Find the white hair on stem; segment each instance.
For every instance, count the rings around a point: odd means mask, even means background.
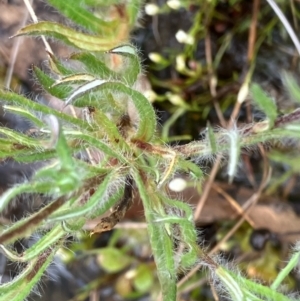
[[[229,178],[229,180],[231,183],[235,175],[237,167],[240,154],[239,139],[239,135],[238,130],[235,125],[232,129],[227,132],[227,134],[226,134],[229,140],[230,145],[229,154],[228,172]]]

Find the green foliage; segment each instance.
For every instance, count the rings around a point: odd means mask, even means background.
[[[277,116],[277,109],[275,103],[268,97],[267,96],[257,84],[253,84],[251,91],[252,91],[253,97],[256,103],[259,107],[266,115],[269,119],[270,127],[273,127],[275,120]]]
[[[299,87],[296,82],[296,81],[290,74],[286,73],[284,73],[283,76],[286,86],[291,98],[292,99],[297,102],[299,103],[300,101],[300,91]]]
[[[62,2],[58,0],[49,0],[48,2],[66,16],[72,20],[76,23],[95,33],[101,35],[105,34],[106,35],[109,33],[111,36],[117,28],[117,21],[108,22],[104,21],[100,18],[96,17],[93,13],[89,12],[82,4],[80,0],[75,2],[71,0],[66,1]]]
[[[180,200],[171,199],[166,195],[165,186],[177,171],[185,171],[199,180],[203,179],[202,169],[194,163],[218,154],[229,156],[229,177],[234,177],[241,149],[262,142],[279,140],[285,135],[299,140],[299,134],[287,127],[292,121],[300,120],[298,111],[277,118],[276,107],[257,85],[253,85],[252,92],[257,103],[267,116],[269,123],[261,122],[249,127],[214,131],[209,125],[207,137],[202,140],[173,147],[161,144],[155,131],[157,126],[155,112],[150,102],[135,85],[141,72],[140,60],[134,47],[129,44],[121,29],[123,22],[102,20],[86,9],[86,5],[96,5],[96,1],[66,2],[48,0],[51,4],[79,25],[91,31],[93,35],[77,31],[60,24],[45,22],[29,25],[19,31],[16,36],[25,35],[43,35],[53,37],[68,45],[80,50],[69,59],[81,63],[73,68],[66,67],[63,60],[50,56],[50,75],[34,66],[36,77],[44,90],[65,102],[65,107],[73,105],[84,114],[78,118],[42,105],[12,92],[0,91],[0,98],[5,103],[4,109],[24,117],[31,121],[37,135],[31,136],[1,127],[1,157],[30,162],[41,161],[43,165],[30,180],[8,189],[0,198],[0,210],[4,212],[19,194],[39,193],[48,195],[49,200],[38,211],[10,225],[0,233],[1,251],[11,260],[28,264],[11,282],[0,285],[0,300],[24,300],[38,282],[58,249],[62,246],[66,237],[79,231],[87,220],[97,217],[112,209],[117,222],[132,197],[132,185],[136,188],[143,204],[150,242],[164,301],[175,301],[177,293],[177,277],[179,272],[193,267],[198,260],[210,268],[213,277],[217,277],[233,300],[291,300],[276,291],[278,286],[295,265],[299,255],[297,251],[288,266],[270,288],[258,284],[229,271],[205,254],[197,242],[197,237],[191,208]],[[131,262],[131,258],[115,248],[111,247],[99,251],[99,258],[104,268],[110,272],[120,271]],[[42,228],[50,228],[41,239],[21,254],[16,254],[11,245],[18,239],[40,232]],[[145,281],[136,278],[134,285],[143,293],[150,287],[152,280],[145,266],[137,272]],[[134,26],[138,13],[137,2],[126,4],[127,27]],[[99,227],[93,232],[102,232],[108,229]],[[81,155],[88,157],[87,163],[80,159]],[[47,115],[43,120],[38,119],[39,115]],[[193,36],[200,30],[194,27]],[[188,69],[183,74],[193,74]]]
[[[99,250],[97,258],[99,262],[103,269],[109,273],[113,273],[122,270],[128,266],[131,262],[132,261],[130,257],[129,257],[121,251],[115,248],[109,247],[105,248],[103,248]]]
[[[66,26],[52,22],[48,22],[44,21],[36,24],[29,25],[18,32],[14,37],[25,35],[29,35],[38,36],[43,35],[55,38],[60,40],[68,45],[76,48],[85,50],[90,51],[104,51],[117,46],[115,38],[111,40],[93,35],[89,35],[82,33],[76,31]]]

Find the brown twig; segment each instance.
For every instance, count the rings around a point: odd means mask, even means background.
[[[239,215],[243,216],[248,223],[254,228],[255,225],[252,219],[246,214],[244,214],[244,209],[239,205],[237,201],[233,198],[225,191],[222,188],[215,184],[212,184],[212,188],[224,197],[229,203],[237,212]]]
[[[260,0],[255,0],[253,4],[252,17],[249,32],[248,40],[247,59],[248,73],[249,71],[249,67],[255,57],[255,48],[257,33],[257,27],[258,17],[260,5]],[[247,117],[247,121],[250,122],[252,121],[252,115],[251,106],[248,104],[246,107]]]
[[[196,209],[194,213],[194,219],[195,221],[199,219],[200,215],[205,204],[206,200],[208,196],[212,185],[214,181],[218,171],[220,163],[221,163],[222,155],[218,155],[215,162],[210,174],[209,178],[204,187],[203,192],[199,201],[197,205]]]
[[[248,41],[248,43],[247,60],[249,64],[253,59],[255,55],[255,46],[257,31],[257,26],[258,16],[260,4],[260,0],[255,0],[253,4],[252,17],[249,32]]]

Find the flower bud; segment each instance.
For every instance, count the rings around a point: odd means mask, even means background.
[[[178,42],[181,43],[193,45],[195,41],[193,36],[192,36],[188,34],[184,31],[183,30],[179,30],[176,34],[175,36]]]
[[[149,3],[145,5],[145,10],[146,14],[152,16],[157,15],[159,11],[159,7],[155,4]]]

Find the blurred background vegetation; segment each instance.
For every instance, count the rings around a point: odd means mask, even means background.
[[[231,120],[237,118],[237,127],[265,118],[248,95],[239,106],[237,100],[241,87],[248,83],[258,83],[275,101],[280,114],[292,112],[296,107],[296,103],[287,91],[284,80],[284,72],[288,72],[298,83],[299,79],[299,56],[284,26],[267,2],[262,0],[184,0],[161,0],[144,3],[139,23],[127,29],[124,34],[130,34],[132,41],[140,50],[145,71],[139,82],[156,110],[160,124],[158,130],[160,137],[167,143],[175,145],[201,139],[209,124],[214,128],[227,127]],[[213,182],[190,184],[181,194],[181,198],[196,207],[202,204],[196,221],[199,232],[199,241],[206,246],[208,251],[219,252],[229,261],[233,260],[245,274],[266,283],[272,282],[288,257],[291,244],[300,238],[300,226],[299,145],[293,141],[285,140],[275,146],[260,145],[255,149],[243,151],[237,172],[232,182],[228,183],[227,167],[224,163],[219,169]],[[77,237],[70,237],[70,243],[67,248],[61,249],[49,271],[50,279],[46,278],[39,290],[40,296],[33,294],[30,300],[152,300],[160,291],[141,207],[138,200],[115,230],[90,237],[84,229]],[[42,66],[47,57],[41,40],[22,38],[18,46],[16,40],[8,40],[25,23],[31,22],[22,0],[0,1],[0,85],[9,87],[48,105],[52,100],[42,93],[32,77],[31,64]],[[181,300],[216,300],[205,273],[199,270],[186,280],[180,275],[179,281],[183,280],[179,290]],[[0,164],[0,190],[4,190],[33,173],[35,166],[13,164],[7,161]],[[255,193],[263,180],[265,172],[270,166],[272,170],[270,183],[243,222],[239,222],[242,215],[239,210]],[[277,3],[295,31],[299,33],[300,3],[296,0],[282,0]],[[39,19],[71,23],[42,1],[36,0],[32,4]],[[2,112],[0,119],[1,125],[24,131],[30,127],[25,121]],[[10,278],[18,268],[8,262],[0,254],[0,275]],[[21,206],[11,209],[0,221],[5,225],[5,219],[18,220],[28,208]],[[121,9],[128,2],[116,1],[104,12],[114,14],[117,18],[122,18]],[[66,57],[70,51],[58,43],[50,41],[52,49],[59,57]],[[290,276],[286,291],[296,291],[299,287],[299,273]],[[214,160],[199,162],[208,176],[216,164]],[[94,13],[103,13],[103,2],[91,1],[95,6]],[[25,238],[22,244],[28,246],[34,242]],[[85,230],[92,230],[94,223],[85,225]],[[203,202],[204,189],[210,192]],[[14,76],[9,80],[10,72]]]

